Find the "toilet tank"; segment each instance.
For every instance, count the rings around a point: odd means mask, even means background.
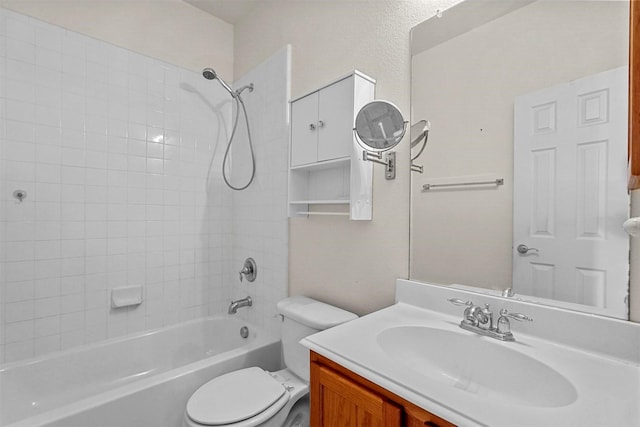
[[[277,305],[278,312],[283,316],[282,331],[282,345],[285,365],[290,370],[304,380],[309,382],[309,350],[298,343],[302,339],[315,333],[357,318],[355,314],[328,304],[303,296],[293,296],[280,301]]]

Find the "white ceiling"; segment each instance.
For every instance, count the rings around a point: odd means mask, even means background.
[[[203,11],[232,24],[236,23],[249,13],[255,6],[258,0],[182,0]]]

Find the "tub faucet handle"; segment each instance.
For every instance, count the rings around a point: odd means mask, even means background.
[[[244,277],[245,275],[249,282],[253,282],[257,275],[257,266],[255,260],[250,257],[245,260],[242,270],[239,271],[239,278],[242,283]]]

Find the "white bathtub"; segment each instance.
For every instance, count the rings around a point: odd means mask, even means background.
[[[21,427],[26,426],[95,427],[180,427],[187,399],[201,384],[218,375],[247,366],[260,366],[270,371],[281,368],[280,341],[265,336],[253,326],[234,318],[222,316],[195,320],[177,325],[128,337],[110,340],[41,358],[0,366],[0,426]],[[240,327],[249,326],[250,336],[244,340],[240,335]]]

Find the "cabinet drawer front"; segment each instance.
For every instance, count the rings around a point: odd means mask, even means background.
[[[291,104],[291,166],[297,166],[312,163],[318,161],[318,136],[319,130],[317,125],[318,119],[318,91],[296,101]]]

